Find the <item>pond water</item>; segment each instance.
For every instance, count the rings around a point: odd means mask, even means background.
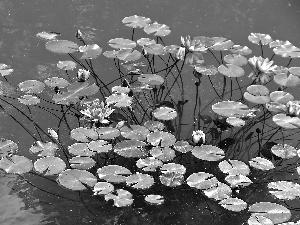
[[[300,0],[141,0],[0,0],[0,19],[1,23],[0,42],[0,62],[11,66],[14,70],[13,74],[7,78],[10,83],[14,85],[29,79],[43,80],[49,77],[62,75],[55,65],[59,60],[69,60],[68,56],[53,54],[45,49],[45,42],[37,38],[36,34],[43,31],[51,31],[61,33],[61,39],[74,41],[75,30],[81,30],[88,44],[98,44],[104,51],[111,50],[107,44],[110,39],[121,37],[131,39],[131,30],[123,25],[121,21],[125,17],[135,15],[149,17],[153,21],[168,25],[172,30],[171,34],[164,39],[167,45],[172,44],[180,45],[180,36],[191,36],[224,37],[230,39],[236,44],[249,46],[248,36],[251,32],[270,34],[273,39],[288,40],[296,46],[300,47]],[[185,224],[226,224],[241,225],[249,216],[236,213],[226,214],[218,208],[209,208],[207,199],[203,199],[202,195],[191,194],[191,189],[178,191],[165,189],[166,198],[171,201],[161,206],[136,206],[132,208],[119,209],[107,205],[105,201],[87,196],[88,194],[69,191],[54,184],[44,178],[28,175],[24,176],[28,182],[19,176],[8,175],[0,170],[0,225],[33,225],[44,224],[69,225],[77,224],[150,224],[178,225]],[[28,150],[35,140],[10,117],[0,111],[0,137],[12,140],[18,144],[20,155],[30,156]],[[192,111],[194,103],[196,78],[193,76],[191,68],[186,67],[183,71],[185,86],[184,98],[188,100],[184,123],[192,124],[191,116],[188,112]],[[101,56],[95,63],[95,70],[106,83],[118,75],[113,61]],[[41,111],[33,111],[32,114],[43,127],[52,127],[53,121],[47,119]],[[207,82],[202,84],[200,95],[206,95],[204,106],[214,97],[214,92],[204,88],[211,85]],[[263,188],[257,190],[255,197],[261,201],[272,201],[271,197],[266,195]],[[216,88],[222,89],[221,80],[213,78]],[[295,96],[300,96],[300,90],[295,88],[290,91]],[[176,89],[169,94],[176,99]],[[182,132],[186,135],[191,131],[183,128]],[[290,66],[297,66],[298,61],[294,60]],[[258,46],[252,54],[260,53]],[[11,113],[15,113],[15,109],[7,107]],[[23,120],[24,125],[30,125],[27,120]],[[64,144],[72,144],[67,139]],[[282,59],[286,64],[288,60]]]

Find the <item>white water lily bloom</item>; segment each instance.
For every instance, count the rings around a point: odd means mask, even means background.
[[[115,109],[110,108],[107,104],[106,106],[103,101],[100,103],[99,99],[97,99],[92,101],[83,103],[83,105],[87,107],[86,109],[80,111],[85,117],[85,119],[90,120],[96,122],[105,123],[109,123],[109,120],[106,119]]]
[[[258,57],[254,56],[254,57],[248,59],[249,63],[253,68],[255,70],[248,76],[257,81],[259,81],[260,79],[261,83],[264,83],[270,81],[270,77],[274,74],[274,69],[278,66],[274,65],[273,66],[273,61],[271,61],[267,58],[265,59],[260,56]]]
[[[201,140],[202,144],[205,143],[205,133],[201,130],[197,130],[199,131],[193,131],[192,136],[193,142],[196,144],[198,144]]]
[[[58,140],[58,136],[57,132],[52,129],[53,128],[48,128],[48,134],[53,138],[56,140]]]
[[[77,73],[77,79],[81,81],[85,81],[89,78],[90,74],[90,71],[89,70],[79,69]]]

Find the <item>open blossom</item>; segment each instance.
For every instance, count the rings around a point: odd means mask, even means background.
[[[254,56],[248,60],[250,65],[252,66],[254,71],[248,76],[257,81],[259,81],[260,79],[261,83],[264,83],[270,81],[270,78],[273,74],[274,76],[274,69],[278,66],[274,65],[273,66],[273,61],[269,61],[269,59],[267,58],[265,59],[260,56],[261,57],[258,57]]]
[[[196,144],[201,144],[205,143],[205,133],[201,130],[197,130],[199,131],[193,131],[192,136],[193,142]]]
[[[200,39],[194,38],[191,40],[190,36],[185,37],[187,38],[181,37],[181,46],[178,51],[176,55],[177,58],[181,60],[183,60],[186,54],[188,53],[192,53],[193,54],[189,57],[188,58],[189,63],[192,64],[194,60],[195,61],[198,63],[202,62],[203,58],[201,52],[205,52],[207,49],[207,47],[202,43]]]
[[[90,71],[89,70],[79,69],[77,73],[77,79],[81,81],[85,81],[89,78],[90,74]]]
[[[96,122],[105,123],[109,123],[109,120],[105,119],[110,116],[110,114],[115,110],[106,105],[105,106],[103,100],[100,104],[100,100],[98,99],[95,100],[83,103],[83,107],[84,105],[86,108],[86,109],[79,111],[84,115],[85,119],[90,120]]]

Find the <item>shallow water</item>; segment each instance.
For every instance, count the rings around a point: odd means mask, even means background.
[[[273,39],[288,40],[296,46],[300,46],[300,4],[298,0],[148,0],[0,0],[0,19],[2,27],[0,33],[0,63],[4,63],[12,66],[14,73],[8,77],[9,82],[15,85],[27,79],[43,80],[53,76],[66,76],[56,68],[56,63],[60,60],[70,60],[67,56],[53,54],[45,49],[44,42],[36,37],[37,32],[52,31],[62,33],[61,38],[73,41],[76,30],[80,29],[84,34],[85,40],[90,44],[97,43],[105,51],[110,49],[107,43],[110,39],[120,37],[131,38],[131,30],[123,25],[121,21],[124,17],[135,15],[149,17],[153,21],[166,24],[172,29],[171,34],[164,39],[167,44],[180,44],[180,36],[220,36],[230,39],[236,44],[248,46],[254,50],[254,55],[260,53],[258,47],[254,48],[247,39],[250,32],[270,34]],[[207,210],[207,202],[187,187],[187,192],[177,191],[170,192],[170,202],[162,206],[156,207],[141,207],[137,204],[134,208],[118,209],[107,205],[102,199],[98,200],[85,194],[68,191],[42,178],[31,176],[27,177],[36,187],[29,184],[18,177],[1,173],[0,196],[0,225],[21,225],[54,224],[60,225],[87,224],[165,224],[209,224],[213,222],[217,224],[242,224],[245,218],[233,213],[230,217],[226,218],[224,212],[218,208]],[[19,154],[27,156],[29,147],[33,144],[34,140],[9,117],[4,113],[0,113],[0,137],[12,140],[19,144]],[[193,108],[195,92],[194,78],[191,68],[186,67],[183,72],[186,85],[185,98],[189,101],[183,123],[192,124],[190,112]],[[112,60],[99,56],[95,70],[105,82],[118,75]],[[51,127],[54,122],[48,120],[41,112],[32,110],[33,115],[43,127]],[[206,96],[204,104],[209,102],[214,97],[214,91],[204,89],[211,84],[207,82],[202,84],[203,89],[200,94]],[[255,196],[261,200],[270,200],[272,196],[266,196],[266,192],[262,190]],[[217,89],[222,89],[222,79],[213,78],[213,83]],[[299,89],[293,88],[290,93],[296,96],[300,95]],[[175,89],[169,94],[176,99],[180,97]],[[6,110],[13,114],[17,112],[13,109],[6,105]],[[299,62],[294,60],[290,66],[298,66]],[[212,220],[211,211],[215,211],[215,221]],[[183,133],[188,134],[191,130],[183,128]],[[67,138],[64,144],[72,144]],[[290,140],[290,144],[296,141]]]

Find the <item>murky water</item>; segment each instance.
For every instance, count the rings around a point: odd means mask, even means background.
[[[246,38],[251,32],[270,34],[273,39],[288,40],[296,46],[300,46],[300,0],[143,0],[0,0],[0,63],[4,63],[12,66],[14,73],[8,77],[9,82],[15,85],[27,79],[43,80],[53,76],[65,76],[55,65],[60,60],[70,60],[66,55],[57,55],[45,50],[44,42],[37,38],[36,33],[44,31],[53,31],[62,33],[61,39],[74,40],[74,35],[77,29],[81,30],[87,43],[92,44],[96,43],[105,51],[111,48],[106,44],[110,39],[119,37],[130,38],[131,30],[120,22],[124,17],[135,15],[148,17],[155,21],[168,25],[172,30],[171,34],[164,39],[167,44],[180,44],[180,36],[222,36],[232,40],[235,44],[251,46]],[[16,176],[7,175],[0,170],[0,225],[22,225],[55,224],[59,225],[88,224],[144,224],[162,224],[166,225],[185,224],[207,224],[212,223],[211,211],[215,211],[215,220],[220,224],[241,224],[245,219],[234,213],[228,218],[223,217],[223,213],[219,208],[207,210],[207,202],[189,189],[185,193],[179,192],[170,192],[170,202],[162,206],[145,208],[138,205],[134,208],[118,209],[107,206],[103,199],[95,199],[84,193],[70,192],[42,178],[31,176],[27,177],[36,187]],[[19,153],[26,156],[29,148],[35,141],[6,114],[0,112],[0,137],[15,141],[19,146]],[[112,60],[100,56],[97,60],[95,70],[105,82],[118,75]],[[191,101],[187,106],[187,112],[193,109],[193,99],[195,95],[195,79],[190,68],[186,67],[183,73],[186,85],[185,98]],[[51,127],[52,121],[47,121],[40,111],[32,111],[33,115],[45,128]],[[214,95],[213,91],[203,89],[200,94],[207,95],[207,101]],[[221,88],[222,79],[212,78],[217,89]],[[295,97],[300,95],[300,90],[295,88],[290,91]],[[191,123],[191,116],[187,113],[184,123]],[[16,110],[6,105],[6,110],[13,114]],[[294,60],[290,66],[299,66],[299,61]],[[176,98],[176,90],[170,93],[172,97]],[[261,198],[270,199],[261,192]],[[259,52],[259,48],[255,48],[254,55]],[[203,82],[203,87],[211,84]],[[191,131],[182,129],[186,133]]]

